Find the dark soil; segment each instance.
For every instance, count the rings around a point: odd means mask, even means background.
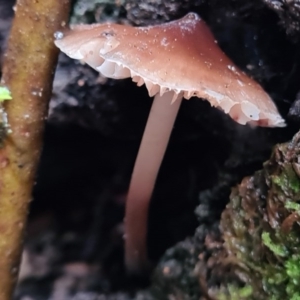
[[[192,272],[199,259],[199,255],[206,256],[213,241],[220,240],[219,223],[221,213],[228,202],[230,189],[248,175],[261,168],[275,144],[289,140],[299,127],[299,84],[300,70],[299,13],[295,4],[276,6],[272,2],[286,2],[282,1],[254,0],[250,1],[239,0],[183,1],[179,0],[157,1],[105,1],[95,6],[93,0],[81,0],[81,9],[74,7],[72,21],[94,21],[111,20],[138,25],[154,24],[178,18],[190,11],[198,12],[209,25],[223,49],[240,68],[260,82],[274,100],[288,124],[287,128],[281,129],[251,128],[239,125],[204,101],[195,98],[183,103],[157,183],[151,206],[148,241],[149,251],[152,260],[159,263],[151,281],[127,277],[123,267],[123,225],[124,205],[131,172],[151,102],[144,87],[139,88],[129,80],[106,80],[87,66],[61,55],[54,83],[53,95],[45,134],[44,147],[31,207],[19,282],[15,295],[16,299],[52,300],[75,299],[189,299],[206,299],[199,277]],[[2,56],[12,16],[13,0],[0,0],[0,52]],[[215,283],[213,276],[208,283]]]

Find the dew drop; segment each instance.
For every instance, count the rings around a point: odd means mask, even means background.
[[[199,16],[197,14],[193,13],[188,13],[186,17],[191,20],[195,20],[199,19]]]
[[[54,33],[54,38],[57,40],[59,40],[63,38],[64,36],[63,32],[59,31],[58,31]]]

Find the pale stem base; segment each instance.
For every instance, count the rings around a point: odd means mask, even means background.
[[[179,108],[182,101],[182,95],[179,95],[176,101],[171,104],[174,92],[168,92],[161,96],[159,94],[155,96],[140,146],[136,160],[127,197],[125,219],[125,261],[126,267],[129,273],[140,273],[149,268],[149,262],[147,252],[147,234],[148,212],[149,206],[155,183],[169,140]]]

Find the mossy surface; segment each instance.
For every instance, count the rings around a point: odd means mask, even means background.
[[[223,260],[219,262],[219,266],[230,268],[233,277],[227,282],[223,280],[221,289],[211,289],[210,294],[217,299],[269,299],[273,300],[286,299],[300,299],[299,285],[300,281],[300,256],[299,252],[300,236],[299,226],[300,216],[300,181],[298,169],[300,146],[300,134],[298,133],[294,138],[291,143],[278,145],[274,150],[271,159],[265,163],[262,171],[256,172],[253,176],[245,178],[239,186],[232,191],[231,200],[222,216],[221,225],[224,241]],[[242,295],[243,291],[247,291]]]

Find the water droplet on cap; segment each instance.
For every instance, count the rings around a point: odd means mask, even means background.
[[[201,18],[195,13],[189,13],[185,16],[189,19],[192,20],[198,20]]]
[[[54,36],[56,40],[59,40],[63,38],[64,36],[63,32],[59,31],[58,31],[54,33]]]

